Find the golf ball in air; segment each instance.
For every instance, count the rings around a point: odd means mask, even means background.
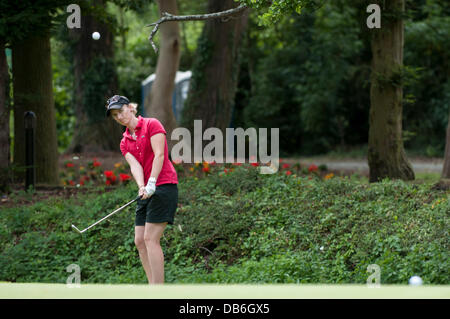
[[[422,280],[419,276],[412,276],[409,280],[409,284],[414,286],[418,286],[422,285],[423,281]]]
[[[100,33],[98,32],[94,32],[92,33],[92,37],[95,41],[96,40],[100,39]]]

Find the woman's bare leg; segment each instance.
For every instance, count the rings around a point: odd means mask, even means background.
[[[151,270],[152,275],[151,280],[151,284],[164,284],[164,256],[160,244],[160,238],[162,237],[164,230],[167,225],[167,222],[163,223],[146,223],[145,228],[144,238],[145,244],[148,254],[148,258]]]
[[[145,226],[135,226],[135,244],[138,250],[141,262],[145,271],[148,281],[149,285],[151,282],[151,269],[150,264],[148,258],[148,254],[144,240]]]

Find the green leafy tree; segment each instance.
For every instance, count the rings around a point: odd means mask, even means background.
[[[167,131],[167,136],[171,137],[171,132],[177,125],[174,113],[172,107],[172,96],[175,85],[174,84],[180,61],[181,47],[180,32],[178,22],[171,22],[161,26],[161,41],[160,39],[161,48],[158,57],[155,74],[155,79],[152,85],[150,93],[146,98],[144,107],[148,116],[154,117],[159,119]],[[177,14],[178,10],[177,4],[175,0],[156,0],[161,15],[165,12],[173,14]],[[173,145],[172,139],[168,138],[167,141],[169,153]]]
[[[5,43],[0,40],[0,143],[4,148],[0,155],[0,177],[2,181],[0,184],[0,191],[5,191],[7,187],[7,173],[10,162],[10,137],[9,139],[10,128],[9,124],[10,112],[9,93],[10,79],[9,69],[7,63],[5,51]]]
[[[410,180],[414,179],[414,172],[404,150],[402,134],[403,86],[403,80],[404,66],[403,62],[404,28],[404,22],[405,4],[404,0],[395,0],[384,3],[380,1],[374,1],[383,9],[380,14],[384,25],[379,29],[370,30],[372,37],[371,43],[372,51],[371,94],[371,105],[369,119],[368,161],[369,165],[371,182],[379,181],[386,177]]]
[[[74,153],[108,151],[117,150],[122,134],[122,128],[111,119],[105,118],[105,101],[111,96],[118,93],[118,82],[114,57],[114,38],[115,30],[114,26],[115,18],[108,15],[106,11],[106,1],[97,0],[93,2],[89,1],[79,2],[82,11],[81,20],[81,28],[75,28],[68,30],[68,42],[70,57],[73,61],[74,87],[74,96],[73,100],[76,119],[74,133],[71,143],[66,152]],[[95,30],[101,34],[101,38],[95,42],[92,38],[92,34]]]
[[[156,22],[151,25],[155,26],[150,36],[150,41],[156,51],[156,47],[153,42],[153,37],[156,33],[160,25],[166,22],[200,20],[216,20],[206,23],[203,36],[199,43],[196,65],[193,78],[189,97],[184,110],[182,124],[190,129],[193,125],[192,120],[200,118],[206,122],[206,126],[214,125],[222,129],[226,128],[230,120],[238,75],[238,67],[239,45],[241,34],[246,22],[234,23],[230,22],[222,28],[219,19],[227,19],[231,16],[232,20],[241,19],[235,16],[240,15],[245,18],[247,14],[246,9],[252,7],[261,10],[268,7],[268,11],[263,18],[263,23],[275,21],[286,12],[293,9],[298,12],[303,7],[318,3],[318,1],[292,1],[288,3],[284,1],[243,1],[232,6],[232,2],[214,1],[209,2],[210,13],[203,15],[196,15],[178,16],[171,14],[165,14]],[[231,57],[230,63],[226,60]],[[223,46],[226,41],[228,45]],[[221,51],[227,52],[224,55]],[[205,80],[210,78],[212,81]]]
[[[346,6],[339,2],[331,2],[316,10],[305,10],[301,15],[292,14],[281,19],[274,28],[253,27],[249,47],[249,61],[253,80],[248,106],[244,107],[244,122],[245,126],[267,127],[274,126],[280,128],[280,148],[288,153],[309,154],[325,152],[337,145],[341,146],[367,143],[368,121],[361,121],[368,118],[367,106],[370,102],[367,90],[370,58],[368,41],[362,38],[358,18],[359,10],[351,6]]]
[[[444,138],[450,110],[450,81],[448,75],[450,71],[449,59],[450,45],[448,39],[450,35],[450,4],[446,1],[422,1],[409,3],[410,12],[405,23],[405,64],[408,68],[408,76],[405,88],[404,119],[404,130],[409,132],[410,137],[405,144],[409,149],[425,149],[425,155],[433,157],[440,157],[444,155],[445,142]]]
[[[239,71],[242,41],[246,31],[248,14],[244,13],[237,18],[223,21],[219,19],[210,20],[205,23],[202,35],[199,41],[193,67],[193,77],[190,84],[190,94],[183,110],[182,121],[182,126],[193,129],[193,120],[202,119],[204,129],[211,127],[217,127],[224,131],[229,125],[233,109]],[[237,6],[232,0],[226,1],[210,0],[209,5],[209,12],[220,12]]]
[[[12,48],[14,100],[14,163],[19,166],[25,166],[25,151],[23,113],[29,110],[34,111],[37,117],[36,130],[36,182],[53,184],[58,182],[58,158],[54,107],[50,48],[50,30],[60,7],[70,2],[61,0],[15,1],[1,0],[0,5],[0,37],[7,46]]]

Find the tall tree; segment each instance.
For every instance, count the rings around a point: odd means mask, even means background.
[[[193,129],[193,121],[200,118],[203,122],[203,128],[216,127],[224,132],[230,123],[236,90],[239,68],[240,45],[247,26],[248,10],[237,18],[208,20],[205,24],[202,35],[199,41],[193,69],[193,77],[190,84],[190,93],[183,112],[183,126]],[[208,5],[209,12],[218,12],[227,10],[239,6],[234,0],[209,0]]]
[[[52,76],[49,32],[52,24],[58,17],[58,8],[65,12],[65,6],[71,2],[70,0],[25,0],[21,1],[5,0],[0,0],[0,39],[12,48],[14,116],[14,165],[25,166],[24,131],[24,111],[31,110],[37,115],[36,132],[36,181],[39,183],[54,184],[58,183],[58,159]]]
[[[236,90],[236,84],[238,73],[238,66],[239,48],[242,32],[246,29],[248,8],[253,8],[261,11],[260,19],[263,24],[269,25],[274,23],[283,15],[294,11],[299,13],[303,7],[313,8],[321,4],[321,0],[286,0],[264,1],[242,0],[237,3],[231,0],[221,1],[210,0],[208,4],[210,13],[181,16],[165,14],[157,21],[151,24],[154,28],[149,39],[156,51],[156,47],[153,42],[153,38],[159,27],[171,21],[184,21],[207,20],[201,40],[199,44],[194,70],[194,76],[191,80],[190,93],[183,112],[183,120],[181,124],[186,127],[192,129],[193,125],[193,119],[199,118],[205,120],[207,126],[214,126],[225,129],[230,121],[233,98]]]
[[[368,162],[370,170],[370,182],[375,182],[387,177],[411,180],[415,178],[413,170],[405,154],[402,137],[402,128],[403,90],[402,86],[403,60],[404,30],[403,15],[405,11],[405,0],[375,1],[382,9],[381,19],[382,23],[381,28],[372,30],[372,38],[371,42],[372,52],[372,67],[370,96],[371,100],[369,123]]]
[[[444,155],[444,162],[442,174],[441,178],[444,179],[450,179],[450,113],[449,115],[448,124],[447,128],[446,139],[446,143]]]
[[[9,119],[10,117],[9,94],[10,77],[6,58],[5,49],[5,44],[3,40],[0,40],[0,145],[2,145],[2,150],[0,153],[0,170],[8,168],[10,160],[10,143],[9,139],[10,133]]]
[[[50,36],[48,32],[42,34],[30,35],[23,40],[13,43],[12,50],[14,114],[14,162],[21,166],[25,165],[25,153],[24,112],[33,111],[36,116],[36,183],[58,184],[58,160],[56,128],[52,76],[50,42]]]
[[[36,132],[36,182],[41,183],[54,184],[58,183],[58,162],[57,143],[53,91],[49,32],[52,24],[58,17],[58,9],[64,9],[70,0],[26,0],[20,1],[0,0],[0,38],[4,39],[8,46],[12,48],[14,116],[14,165],[25,166],[24,117],[24,111],[32,111],[37,115]]]
[[[88,2],[80,2],[82,12],[81,19],[81,29],[73,28],[69,32],[72,43],[75,82],[74,103],[76,119],[75,132],[71,144],[66,152],[71,153],[109,151],[117,151],[122,135],[122,128],[115,121],[105,118],[105,110],[104,106],[108,97],[118,93],[118,82],[114,62],[114,40],[112,23],[106,20],[105,7],[105,0],[96,0],[92,3]],[[100,40],[93,40],[91,34],[96,31],[101,35]]]
[[[170,138],[172,130],[177,126],[176,120],[172,108],[172,96],[176,74],[178,70],[180,58],[180,32],[178,22],[169,22],[161,25],[160,44],[160,50],[157,63],[155,80],[152,86],[150,94],[146,98],[144,107],[148,116],[157,118],[162,123],[166,130],[168,138],[167,139],[169,154],[173,144]],[[176,15],[178,10],[176,0],[156,0],[161,15],[165,12]]]

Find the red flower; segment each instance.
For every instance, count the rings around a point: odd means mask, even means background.
[[[69,184],[72,186],[76,185],[75,184],[73,180],[69,180]]]
[[[257,167],[259,166],[259,163],[250,163],[252,166]]]
[[[82,180],[81,179],[79,183],[82,187],[84,185],[84,181]]]
[[[93,167],[97,167],[101,166],[101,163],[97,161],[96,162],[96,158],[95,160],[94,158]]]
[[[209,166],[204,166],[202,169],[203,172],[210,172],[210,170]]]
[[[108,182],[109,181],[111,183],[106,185],[114,184],[116,181],[116,176],[115,176],[113,171],[104,171],[104,175],[106,176]]]
[[[115,175],[114,174],[113,171],[104,171],[104,175],[108,178],[113,178],[111,177]]]
[[[316,165],[312,164],[311,164],[308,169],[310,173],[311,172],[315,172],[319,169],[318,168]]]
[[[108,178],[106,181],[106,185],[109,186],[111,185],[111,182]]]
[[[234,163],[231,165],[240,166],[243,164],[241,163]]]
[[[288,176],[292,174],[292,172],[288,170],[287,172],[286,170],[286,175]]]
[[[74,166],[74,164],[70,162],[68,162],[67,164],[66,162],[66,167],[69,168],[75,167]]]
[[[121,182],[127,181],[131,179],[131,176],[127,174],[119,174]]]
[[[281,168],[286,169],[290,167],[290,165],[286,163],[281,166],[283,167]]]

